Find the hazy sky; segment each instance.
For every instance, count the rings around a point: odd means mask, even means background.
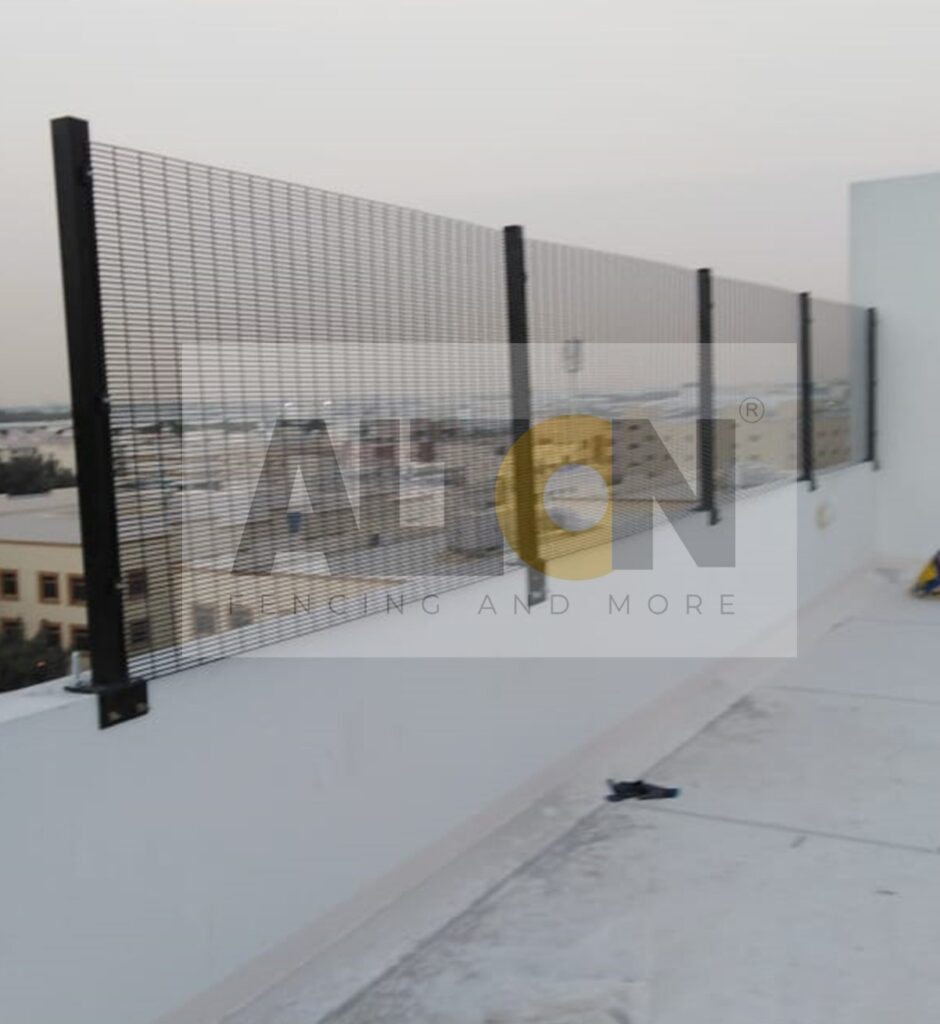
[[[6,0],[2,7],[0,199],[3,233],[0,261],[0,405],[65,399],[67,391],[48,121],[61,113],[86,117],[94,138],[431,210],[496,226],[521,221],[533,237],[606,248],[842,298],[846,291],[847,185],[852,180],[940,169],[940,7],[935,0],[793,0],[772,4],[755,0],[438,0],[72,0]]]

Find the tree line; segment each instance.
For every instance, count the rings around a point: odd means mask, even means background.
[[[21,495],[45,493],[56,488],[75,486],[76,478],[72,471],[62,466],[52,457],[34,453],[18,453],[0,462],[0,492],[12,495]]]

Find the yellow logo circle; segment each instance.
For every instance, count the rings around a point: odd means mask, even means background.
[[[555,417],[533,426],[513,444],[499,468],[495,486],[495,503],[498,520],[505,539],[525,563],[549,576],[569,580],[592,579],[612,572],[612,427],[610,421],[590,416],[571,415]],[[607,489],[607,503],[602,516],[586,529],[575,531],[564,529],[551,516],[546,508],[545,491],[550,479],[561,467],[585,465],[600,475]],[[526,496],[531,494],[531,506]]]

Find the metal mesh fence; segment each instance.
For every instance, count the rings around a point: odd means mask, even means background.
[[[509,442],[509,379],[502,294],[502,262],[499,232],[423,213],[96,143],[92,149],[105,341],[111,408],[127,636],[137,670],[152,676],[410,601],[503,569],[502,539],[493,513],[492,480]]]
[[[717,481],[716,492],[720,504],[752,496],[784,483],[796,481],[799,471],[799,387],[796,343],[799,336],[799,296],[782,289],[715,276],[713,283],[715,358],[715,416],[733,424],[734,459],[722,461],[729,470]]]
[[[868,371],[867,332],[867,311],[860,307],[824,299],[814,299],[812,303],[813,356],[812,360],[814,457],[817,470],[822,471],[862,461],[866,458],[868,416],[866,383]]]
[[[650,527],[654,510],[668,508],[671,517],[688,514],[698,508],[697,423],[699,412],[696,272],[630,257],[531,240],[526,252],[529,289],[531,378],[535,417],[540,423],[536,452],[536,488],[542,513],[538,524],[541,555],[549,561],[599,542],[590,529],[608,516],[607,531],[616,540]]]
[[[124,635],[134,671],[152,677],[373,613],[390,613],[464,583],[493,577],[519,564],[504,540],[501,513],[519,494],[508,453],[514,433],[503,243],[495,230],[402,208],[93,142],[91,152],[124,610]],[[531,240],[525,246],[536,531],[541,559],[551,560],[647,529],[663,513],[673,521],[717,502],[719,506],[795,479],[800,469],[799,296],[779,289],[707,276],[711,304],[703,302],[701,271]],[[813,307],[814,439],[820,470],[866,458],[867,414],[866,311],[818,300]],[[730,432],[703,430],[708,409]]]

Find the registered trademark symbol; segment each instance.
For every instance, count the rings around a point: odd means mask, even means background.
[[[756,423],[762,420],[765,414],[765,407],[763,403],[760,399],[754,397],[750,397],[743,400],[739,407],[739,414],[742,419],[749,423]]]

